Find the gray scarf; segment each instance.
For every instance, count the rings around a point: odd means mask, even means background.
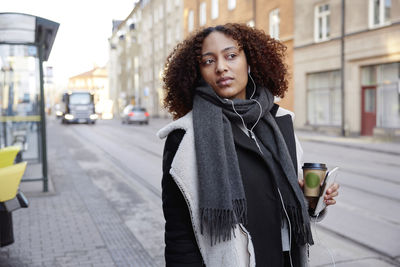
[[[208,84],[196,88],[193,106],[193,116],[195,143],[199,182],[201,233],[206,229],[211,237],[211,244],[231,239],[232,231],[238,223],[247,224],[247,205],[231,127],[231,121],[235,123],[242,123],[240,118],[234,111],[230,100],[221,99]],[[309,218],[303,195],[298,184],[297,176],[284,139],[276,122],[270,111],[273,106],[273,96],[266,88],[260,88],[257,93],[256,98],[262,106],[262,118],[255,128],[256,135],[261,141],[263,145],[269,149],[274,157],[281,166],[286,179],[279,179],[275,177],[278,187],[281,191],[291,219],[296,220],[294,232],[298,244],[313,243],[311,234]],[[246,124],[252,127],[259,117],[260,111],[259,105],[253,100],[234,99],[233,102],[236,110],[243,118]],[[271,142],[271,137],[264,135],[272,130],[274,138]]]

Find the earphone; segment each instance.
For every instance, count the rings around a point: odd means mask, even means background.
[[[256,85],[250,73],[250,66],[248,66],[248,74],[253,84],[253,91],[249,99],[255,102],[259,105],[260,109],[260,112],[258,117],[256,121],[253,126],[249,129],[250,128],[247,128],[246,124],[242,116],[237,112],[235,108],[234,103],[231,99],[224,98],[224,100],[230,102],[232,106],[233,111],[239,116],[245,129],[247,129],[251,136],[249,137],[254,138],[254,135],[253,130],[258,123],[261,118],[263,110],[261,104],[255,99],[253,99],[254,94],[255,96],[256,89]]]

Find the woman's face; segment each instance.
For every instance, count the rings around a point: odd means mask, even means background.
[[[209,34],[204,40],[202,46],[202,54],[200,66],[200,71],[203,78],[214,90],[220,97],[231,99],[237,98],[244,99],[246,98],[246,87],[248,80],[248,64],[243,49],[239,49],[239,46],[236,40],[229,36],[217,31],[216,31]]]

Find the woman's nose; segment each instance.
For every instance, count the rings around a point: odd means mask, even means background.
[[[217,63],[216,67],[216,71],[217,73],[221,73],[227,70],[227,65],[225,61],[223,60],[218,60]]]

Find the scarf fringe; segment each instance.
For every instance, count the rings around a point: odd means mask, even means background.
[[[235,238],[234,230],[238,223],[247,224],[247,204],[245,199],[241,199],[232,201],[233,209],[200,208],[200,230],[202,235],[205,227],[209,234],[211,241],[211,246],[215,245],[218,242],[231,240],[232,234]]]
[[[290,206],[289,206],[285,204],[285,207],[287,212],[290,219],[292,231],[295,241],[297,245],[313,244],[312,232],[311,231],[310,224],[306,224],[303,219],[302,210],[296,207]],[[286,218],[283,210],[282,213],[282,219]],[[283,228],[283,223],[282,226]]]

